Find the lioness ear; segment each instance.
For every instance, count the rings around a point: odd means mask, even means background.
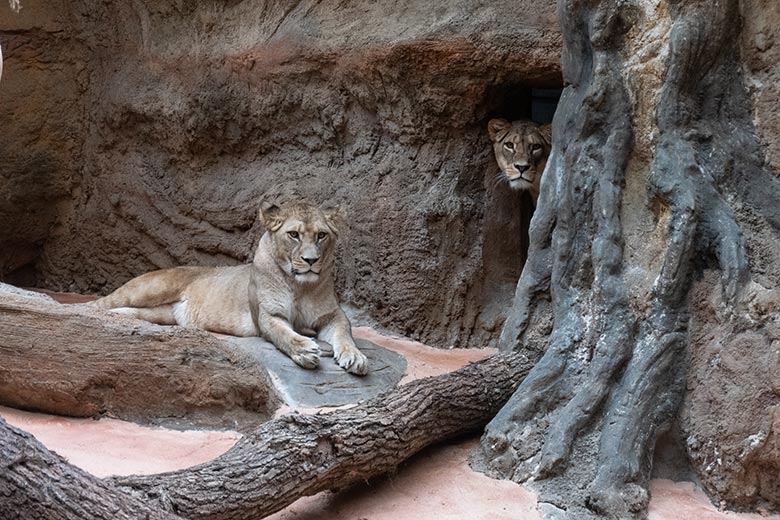
[[[341,205],[334,208],[323,209],[323,213],[324,213],[328,224],[335,234],[338,234],[346,222],[346,209]]]
[[[260,207],[258,216],[261,222],[266,229],[267,230],[273,232],[278,230],[283,223],[283,219],[281,217],[281,208],[274,204],[264,204]]]
[[[490,138],[493,142],[497,142],[502,139],[511,128],[511,123],[504,119],[493,119],[488,122],[488,133]]]
[[[538,129],[539,133],[547,143],[548,148],[551,148],[552,140],[552,123],[546,123],[548,124],[541,125]]]

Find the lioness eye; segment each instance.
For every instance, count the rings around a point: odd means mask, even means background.
[[[325,232],[319,232],[317,236],[318,240],[320,240],[324,239],[327,235],[327,233]]]
[[[542,145],[538,143],[534,143],[532,146],[533,151],[534,150],[538,150],[542,148]]]
[[[511,142],[505,142],[504,145],[505,148],[511,151],[512,150],[514,150],[514,144]]]
[[[292,238],[294,239],[298,239],[299,237],[299,233],[296,231],[288,231],[288,235]]]

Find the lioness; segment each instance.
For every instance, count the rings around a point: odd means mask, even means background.
[[[535,208],[539,194],[540,180],[550,152],[552,128],[550,124],[542,125],[526,120],[518,120],[511,123],[504,119],[491,119],[488,124],[488,133],[493,145],[495,157],[500,169],[499,175],[503,175],[513,189],[529,191]]]
[[[312,330],[319,339],[332,345],[334,358],[340,367],[354,374],[365,375],[368,371],[368,360],[357,348],[352,337],[350,322],[340,307],[334,289],[333,270],[337,233],[343,217],[340,210],[324,211],[309,203],[295,203],[281,208],[273,206],[260,210],[260,219],[266,228],[251,264],[229,267],[180,267],[150,272],[133,279],[109,295],[96,301],[94,305],[160,324],[188,326],[238,336],[262,336],[302,367],[312,369],[319,365],[320,348],[314,340],[300,333]]]

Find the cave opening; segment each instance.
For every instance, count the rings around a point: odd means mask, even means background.
[[[490,119],[501,118],[511,121],[522,119],[529,119],[539,124],[544,124],[552,122],[553,116],[562,92],[562,87],[535,87],[519,84],[503,84],[491,86],[487,89],[483,106],[485,115],[484,120],[485,126]]]
[[[507,310],[511,304],[513,295],[528,254],[530,221],[534,211],[533,202],[529,192],[512,189],[504,180],[495,159],[491,144],[484,174],[485,208],[483,224],[482,261],[482,298],[480,304],[481,312],[479,325],[497,336]],[[538,88],[525,85],[510,84],[492,86],[486,90],[482,126],[487,143],[487,123],[492,119],[505,119],[509,121],[528,119],[540,125],[551,123],[563,89],[547,86]]]

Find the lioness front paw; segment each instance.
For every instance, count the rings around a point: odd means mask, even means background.
[[[314,340],[307,339],[298,345],[295,345],[290,356],[293,361],[300,366],[307,369],[313,369],[318,367],[319,363],[320,349],[318,345]]]
[[[334,359],[341,368],[351,373],[358,375],[366,375],[368,372],[368,361],[365,355],[356,348],[352,347],[343,350],[334,348]]]

